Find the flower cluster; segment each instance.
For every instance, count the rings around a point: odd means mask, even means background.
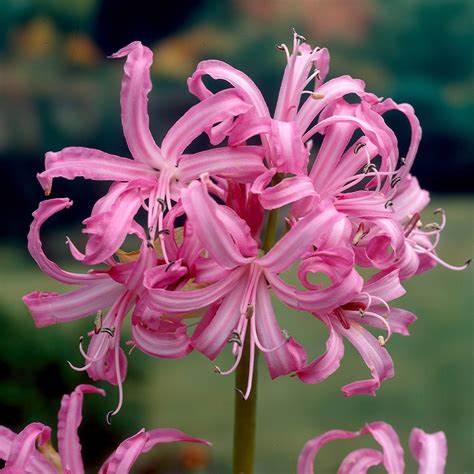
[[[82,252],[69,238],[66,242],[73,257],[89,269],[83,273],[72,273],[61,268],[44,254],[40,236],[41,227],[51,216],[73,204],[66,198],[45,199],[35,212],[28,239],[29,251],[43,272],[62,283],[77,287],[66,294],[34,292],[23,297],[38,328],[96,315],[86,344],[81,336],[79,348],[85,363],[74,369],[86,371],[93,380],[104,380],[119,386],[119,402],[112,416],[120,409],[128,359],[121,347],[122,328],[127,315],[131,313],[131,345],[156,358],[181,358],[196,349],[213,361],[228,346],[235,357],[235,364],[226,370],[214,367],[219,374],[232,374],[240,362],[245,342],[250,350],[249,382],[242,396],[249,397],[256,350],[262,352],[272,378],[293,374],[306,383],[319,383],[337,370],[344,353],[344,338],[355,347],[372,373],[370,379],[352,382],[342,388],[344,395],[375,394],[383,381],[394,376],[393,362],[385,346],[394,332],[405,336],[416,315],[388,304],[405,293],[402,282],[439,264],[454,269],[464,269],[444,263],[435,250],[445,223],[445,214],[439,209],[440,221],[423,225],[420,216],[430,198],[410,173],[422,132],[411,105],[381,99],[365,90],[364,82],[346,75],[328,80],[329,56],[327,49],[312,48],[295,32],[291,52],[285,44],[277,46],[288,59],[273,116],[258,87],[246,74],[218,60],[202,61],[188,81],[188,89],[199,99],[168,131],[158,147],[149,129],[147,105],[152,51],[136,41],[111,56],[125,59],[121,96],[121,115],[124,134],[132,160],[90,148],[72,147],[46,154],[45,169],[37,178],[48,196],[55,177],[111,181],[109,191],[94,204],[90,217],[83,221],[87,242]],[[329,332],[325,353],[311,361],[303,347],[279,326],[272,307],[271,292],[289,307],[301,311],[322,322]],[[391,110],[404,114],[411,128],[411,140],[405,156],[401,158],[396,135],[383,118]],[[227,82],[230,87],[214,93],[203,81],[205,76]],[[195,154],[187,150],[204,132],[210,145]],[[127,238],[139,239],[138,251],[126,252],[121,248]],[[325,285],[314,282],[313,275],[324,274],[330,282]],[[274,227],[278,211],[285,217],[282,228]],[[281,235],[273,246],[271,235],[276,228]],[[266,218],[268,233],[261,232]]]
[[[111,182],[108,192],[95,203],[90,216],[83,221],[86,246],[82,251],[68,238],[66,243],[72,256],[87,269],[81,273],[67,271],[48,258],[43,249],[40,232],[45,221],[73,204],[68,198],[47,198],[34,213],[28,237],[28,249],[42,271],[61,283],[76,287],[67,293],[33,292],[23,298],[38,328],[96,315],[86,339],[80,336],[79,351],[85,362],[73,369],[118,386],[118,406],[107,414],[107,421],[121,409],[128,359],[121,345],[123,324],[130,313],[132,340],[126,343],[156,358],[183,358],[195,349],[213,361],[228,347],[235,361],[227,370],[214,365],[216,373],[230,375],[246,360],[248,383],[241,393],[244,399],[250,397],[256,353],[262,352],[272,378],[290,374],[311,385],[323,381],[337,370],[344,354],[344,338],[355,347],[372,374],[367,380],[353,381],[341,388],[345,395],[376,394],[383,381],[394,377],[393,363],[386,346],[393,332],[405,336],[416,315],[388,304],[404,294],[403,282],[440,264],[455,271],[465,269],[445,263],[435,251],[446,222],[444,211],[438,209],[439,221],[422,225],[421,215],[430,198],[410,173],[421,137],[421,129],[412,107],[366,92],[364,82],[346,75],[328,80],[329,56],[327,49],[311,48],[303,37],[294,32],[292,49],[278,44],[287,61],[273,115],[257,86],[246,74],[219,60],[202,61],[188,80],[188,89],[199,101],[181,116],[157,145],[149,129],[147,103],[151,85],[152,50],[135,41],[111,56],[125,59],[121,96],[122,128],[132,158],[126,158],[83,147],[70,147],[46,154],[45,169],[37,177],[47,196],[51,193],[54,178],[81,178]],[[49,442],[51,428],[34,422],[18,434],[0,426],[0,458],[6,461],[3,472],[84,473],[78,434],[84,393],[105,393],[92,385],[79,385],[71,395],[64,396],[59,414],[57,453]],[[370,467],[382,464],[392,474],[404,473],[403,449],[392,426],[376,421],[355,432],[333,430],[308,442],[299,457],[298,474],[313,473],[314,458],[321,447],[333,439],[350,439],[369,433],[383,450],[357,449],[342,461],[338,473],[366,472]],[[325,352],[312,361],[303,346],[279,326],[272,305],[271,294],[288,306],[321,322],[329,330]],[[128,472],[139,455],[158,443],[180,441],[207,443],[172,428],[140,432],[124,441],[99,470],[103,473]],[[420,466],[419,473],[443,473],[447,451],[444,433],[427,434],[416,427],[410,437],[410,450]],[[412,133],[407,152],[401,157],[396,136],[383,117],[391,110],[405,115]],[[228,83],[228,88],[214,92],[204,83],[205,76]],[[188,150],[205,133],[209,145],[194,154]],[[128,240],[137,242],[134,252],[122,250]],[[316,283],[317,275],[324,275],[328,284]]]
[[[28,425],[18,434],[3,426],[0,426],[0,459],[5,460],[5,466],[0,472],[7,474],[80,474],[85,473],[81,452],[81,445],[77,432],[82,420],[82,407],[84,394],[93,393],[105,395],[103,390],[91,385],[78,385],[71,394],[63,396],[58,416],[57,436],[58,440],[58,451],[55,450],[50,441],[51,433],[50,427],[38,422],[34,422]],[[146,453],[157,444],[179,442],[190,442],[210,445],[208,441],[191,437],[176,429],[156,429],[149,431],[142,430],[123,441],[99,469],[99,474],[117,474],[128,473],[141,453]]]

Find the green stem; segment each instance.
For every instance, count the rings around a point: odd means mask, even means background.
[[[250,367],[250,337],[245,337],[244,346],[241,360],[236,370],[235,391],[234,416],[234,440],[233,463],[233,474],[252,474],[254,465],[256,420],[257,384],[258,379],[257,374],[257,370],[258,350],[255,354],[252,387],[249,397],[245,401],[242,395],[246,391]],[[265,231],[262,248],[266,252],[272,247],[275,240],[278,220],[278,208],[269,213],[267,224]]]

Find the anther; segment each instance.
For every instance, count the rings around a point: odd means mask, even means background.
[[[288,341],[290,338],[290,336],[287,330],[283,328],[281,331],[282,334],[286,341]]]
[[[99,310],[94,321],[94,333],[97,334],[99,333],[102,327],[102,311]]]
[[[376,172],[377,170],[376,165],[372,163],[368,163],[368,164],[364,166],[363,170],[364,174],[368,174],[370,172]]]
[[[468,258],[470,259],[466,260],[466,263],[465,261],[466,268],[469,267],[472,261],[472,258]]]
[[[400,157],[400,161],[402,167],[403,166],[406,164],[406,158],[404,157]]]
[[[358,310],[359,312],[360,317],[364,318],[365,316],[365,311],[361,309]]]
[[[393,189],[396,185],[397,184],[401,181],[401,177],[397,176],[394,176],[391,180],[391,186]]]
[[[362,148],[366,146],[366,143],[358,143],[354,149],[354,154],[358,154],[358,153]]]
[[[106,333],[111,337],[113,337],[115,332],[115,328],[111,328],[106,327],[102,328],[101,328],[99,332],[102,333]]]
[[[444,209],[440,208],[438,208],[434,210],[433,213],[433,214],[437,215],[435,214],[445,214],[445,213]]]
[[[128,353],[128,355],[131,355],[134,350],[135,350],[136,346],[136,344],[133,344],[129,350]]]
[[[276,47],[276,49],[280,51],[284,51],[285,49],[283,45],[284,44],[277,44]]]
[[[174,265],[175,261],[170,261],[172,262],[169,262],[165,268],[165,272],[169,271],[173,265]]]
[[[84,340],[84,336],[81,335],[79,338],[79,343],[82,344]]]
[[[164,199],[159,197],[158,199],[157,197],[157,202],[159,203],[161,207],[163,212],[167,209],[167,205]]]
[[[393,202],[390,200],[389,200],[385,203],[384,207],[387,209],[393,206]]]
[[[235,387],[234,390],[240,394],[243,400],[244,399],[245,401],[245,396],[243,392],[243,391],[238,388]]]
[[[380,346],[384,346],[386,343],[387,342],[385,338],[383,337],[385,336],[379,335],[377,338],[380,345]]]
[[[170,234],[170,230],[168,229],[161,229],[157,231],[157,234],[160,235],[168,235]]]
[[[358,228],[354,236],[353,241],[352,240],[353,245],[357,246],[361,240],[368,232],[365,231],[365,228],[363,223],[360,223]]]
[[[111,421],[113,414],[114,413],[112,409],[111,411],[108,411],[106,415],[106,421],[107,425],[111,426],[110,425],[112,424]]]
[[[320,93],[315,92],[311,94],[311,97],[316,100],[322,99],[326,96],[325,95]]]
[[[441,227],[438,223],[432,222],[434,223],[429,223],[424,226],[425,230],[440,230],[441,228]]]
[[[253,315],[254,310],[253,305],[251,305],[249,304],[246,311],[246,317],[247,319],[251,319]]]
[[[242,341],[240,337],[240,335],[237,331],[233,331],[232,334],[232,335],[228,340],[229,343],[235,343],[241,347],[242,345]]]
[[[147,243],[146,244],[148,248],[154,248],[154,246],[151,240],[147,240]]]
[[[221,374],[222,372],[222,370],[216,365],[215,364],[213,371],[213,372],[217,374]]]
[[[295,29],[293,28],[292,27],[292,31],[295,36],[298,40],[305,41],[306,41],[306,38],[302,35],[297,33]]]

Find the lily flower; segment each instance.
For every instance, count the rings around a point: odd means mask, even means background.
[[[77,367],[70,364],[75,370],[86,371],[93,380],[105,380],[119,387],[119,401],[116,409],[108,414],[108,419],[119,411],[122,404],[123,396],[122,383],[126,374],[127,359],[120,345],[123,322],[128,312],[139,304],[146,291],[143,285],[143,274],[153,267],[153,284],[165,286],[179,280],[186,272],[186,268],[176,265],[168,269],[162,259],[159,263],[154,247],[147,240],[143,241],[137,260],[121,263],[114,260],[109,268],[104,270],[94,270],[85,274],[79,274],[66,271],[47,258],[43,250],[40,235],[41,228],[45,221],[58,212],[73,205],[69,199],[56,198],[41,202],[39,207],[33,214],[34,218],[28,236],[28,249],[42,271],[59,282],[79,287],[65,294],[46,292],[33,292],[24,296],[23,300],[30,312],[37,327],[43,327],[72,321],[97,314],[90,336],[90,342],[86,352],[82,346],[83,340],[81,336],[79,348],[85,360],[85,366]],[[171,348],[168,342],[166,353],[168,357],[183,357],[193,349],[188,341],[175,337]],[[165,328],[167,337],[171,333],[181,334],[185,327],[181,321],[173,321]],[[142,229],[141,234],[144,240],[144,233]]]
[[[365,448],[358,449],[349,453],[340,464],[337,473],[342,474],[352,474],[365,473],[372,467],[383,465],[388,474],[403,474],[405,470],[404,451],[400,443],[399,438],[392,426],[384,422],[379,421],[366,424],[361,430],[354,432],[336,429],[327,432],[307,442],[299,456],[297,474],[313,474],[315,458],[322,447],[335,440],[344,439],[354,439],[367,434],[371,436],[381,447],[381,451],[377,449]],[[418,463],[418,474],[444,474],[447,452],[447,443],[445,434],[441,431],[430,434],[418,428],[413,428],[410,435],[409,446],[412,456]]]
[[[206,308],[207,312],[198,325],[191,339],[193,346],[214,361],[227,342],[232,343],[236,357],[235,364],[228,370],[215,369],[225,375],[232,373],[239,364],[246,336],[250,341],[250,373],[245,398],[250,395],[253,363],[256,348],[263,352],[272,378],[296,372],[303,366],[306,358],[301,346],[292,338],[285,337],[276,320],[270,300],[270,287],[283,302],[294,308],[304,311],[329,311],[351,301],[362,289],[362,279],[353,268],[353,255],[350,249],[342,247],[320,252],[312,263],[314,267],[328,275],[333,283],[328,287],[302,291],[284,282],[279,275],[301,259],[310,250],[312,245],[338,239],[334,234],[343,231],[344,216],[337,212],[329,202],[321,202],[306,217],[295,223],[289,232],[277,242],[269,252],[262,256],[258,256],[258,243],[251,237],[249,227],[231,208],[216,203],[208,194],[204,178],[201,183],[193,182],[181,194],[182,205],[193,231],[193,237],[198,240],[210,259],[210,267],[215,261],[217,281],[201,289],[189,290],[154,288],[145,275],[145,285],[149,290],[150,307],[155,310],[177,315]]]
[[[408,326],[416,320],[416,316],[411,312],[398,308],[392,308],[386,303],[401,296],[406,292],[400,284],[397,269],[387,274],[381,272],[373,276],[369,281],[365,283],[360,293],[351,301],[327,313],[314,313],[327,327],[329,332],[325,353],[298,371],[297,375],[304,383],[318,383],[330,376],[339,368],[344,352],[343,338],[347,339],[359,353],[371,372],[373,378],[366,380],[356,381],[342,387],[343,394],[348,397],[359,394],[375,395],[382,382],[394,376],[393,362],[385,346],[394,332],[403,335],[409,335]],[[374,337],[364,326],[387,331],[387,336]]]
[[[78,385],[71,394],[63,396],[58,416],[57,438],[58,442],[58,451],[50,444],[51,428],[39,422],[35,422],[28,425],[18,434],[3,426],[0,426],[0,459],[5,460],[5,466],[0,472],[6,474],[81,474],[85,473],[81,452],[81,445],[77,432],[82,420],[83,394],[95,393],[105,395],[103,390],[91,385]],[[99,470],[99,474],[128,474],[141,453],[146,453],[158,444],[177,442],[189,442],[210,445],[208,441],[190,436],[179,430],[170,428],[166,429],[141,430],[134,435],[124,440],[102,465]]]
[[[179,200],[179,188],[206,172],[213,176],[232,179],[238,182],[248,183],[265,171],[262,148],[257,146],[223,147],[201,151],[195,154],[184,154],[187,147],[204,131],[217,123],[230,120],[252,108],[235,90],[222,91],[190,108],[169,130],[158,147],[150,132],[147,108],[148,94],[151,90],[150,69],[152,62],[152,51],[138,42],[133,42],[110,57],[115,58],[126,57],[121,92],[122,128],[133,160],[93,149],[81,147],[69,147],[57,152],[47,152],[45,163],[45,170],[37,176],[47,196],[51,191],[53,179],[59,177],[73,179],[77,177],[114,182],[107,195],[95,205],[91,216],[83,222],[86,226],[84,232],[90,236],[84,254],[74,249],[74,256],[85,264],[101,263],[117,251],[128,233],[133,232],[133,219],[142,206],[148,213],[148,231],[152,241],[158,235],[162,243],[161,225],[166,208],[171,208],[171,199]],[[164,259],[169,261],[165,252]]]

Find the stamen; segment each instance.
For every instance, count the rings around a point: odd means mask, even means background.
[[[406,164],[406,158],[404,157],[400,157],[400,161],[402,167],[403,166]]]
[[[383,346],[390,340],[392,332],[391,328],[389,324],[385,318],[376,313],[372,312],[367,312],[366,314],[375,318],[382,322],[382,323],[385,327],[387,332],[387,336],[386,338],[380,334],[377,338],[381,346]]]
[[[167,210],[167,204],[163,198],[159,197],[156,199],[160,205],[163,213],[164,212]]]
[[[292,29],[293,35],[294,35],[296,39],[301,41],[306,42],[306,38],[302,35],[297,33],[295,29],[293,27]]]
[[[322,99],[326,96],[325,95],[320,93],[315,92],[314,91],[311,95],[312,98],[317,100]]]
[[[149,241],[148,239],[146,244],[148,248],[154,248],[154,246],[151,240],[151,238]]]
[[[393,189],[396,185],[397,184],[401,181],[401,177],[397,176],[394,176],[391,180],[390,184]]]
[[[376,168],[375,164],[371,163],[367,163],[364,167],[363,169],[363,173],[366,174],[367,174],[370,172],[377,172],[377,168]]]
[[[112,416],[114,416],[114,411],[112,410],[110,411],[108,411],[106,415],[106,421],[107,425],[111,426],[110,425],[112,424],[111,421]]]
[[[105,328],[101,328],[99,332],[102,333],[106,333],[111,337],[113,337],[115,332],[115,328],[111,327],[113,328],[103,327]]]
[[[276,47],[276,49],[280,51],[284,51],[285,49],[284,45],[282,44],[277,44]]]
[[[404,234],[407,238],[416,227],[420,219],[420,215],[417,211],[416,213],[414,213],[407,225]]]
[[[135,349],[137,347],[136,344],[132,344],[128,352],[128,356],[129,354],[130,356]]]
[[[234,343],[238,345],[238,346],[242,346],[242,339],[241,341],[240,334],[236,331],[232,331],[232,336],[228,339],[228,343]]]
[[[157,234],[160,235],[168,235],[170,234],[170,230],[168,229],[161,229],[157,231]]]
[[[389,200],[385,203],[384,207],[387,209],[392,207],[393,205],[393,201]]]
[[[169,262],[167,266],[165,268],[165,272],[169,271],[174,264],[175,263],[177,262],[174,261],[170,261],[172,262]]]
[[[365,229],[363,221],[362,223],[360,223],[352,242],[354,246],[357,246],[362,239],[364,237],[369,233]]]
[[[97,334],[99,333],[102,327],[102,312],[103,311],[99,310],[94,321],[94,333]]]
[[[362,148],[366,146],[366,143],[365,143],[361,142],[363,143],[358,143],[354,149],[354,154],[358,154],[358,153]]]

